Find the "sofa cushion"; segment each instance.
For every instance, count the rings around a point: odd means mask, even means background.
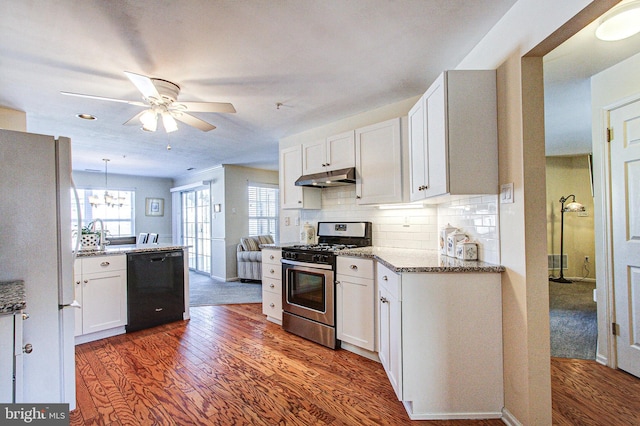
[[[256,251],[260,250],[259,245],[259,241],[258,243],[257,237],[243,237],[240,239],[240,243],[245,251]]]
[[[257,237],[258,239],[259,244],[273,244],[274,242],[273,237],[270,235],[261,235]]]

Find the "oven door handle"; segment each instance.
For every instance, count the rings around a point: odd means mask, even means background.
[[[301,262],[285,259],[281,259],[281,263],[287,265],[300,266],[310,268],[329,270],[333,269],[332,265],[322,264],[318,264],[306,262]]]

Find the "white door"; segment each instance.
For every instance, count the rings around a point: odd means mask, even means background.
[[[612,228],[613,232],[615,315],[618,331],[616,337],[618,367],[640,378],[640,100],[610,111],[610,121],[612,136],[610,144],[611,160]]]

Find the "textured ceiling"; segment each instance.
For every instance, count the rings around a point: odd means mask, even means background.
[[[74,170],[104,170],[103,158],[110,158],[109,172],[160,177],[174,177],[222,164],[278,169],[278,139],[387,104],[420,95],[442,70],[454,68],[516,0],[232,0],[228,1],[190,0],[85,1],[3,0],[0,16],[0,106],[27,112],[27,131],[72,137]],[[640,35],[619,43],[593,45],[593,29],[589,27],[545,58],[547,154],[561,154],[590,151],[588,77],[639,50]],[[151,134],[122,124],[141,110],[137,106],[60,95],[64,91],[138,101],[141,96],[122,71],[129,71],[176,82],[182,89],[178,100],[232,102],[237,114],[194,113],[218,128],[206,133],[179,123],[179,130],[168,135],[160,130]],[[98,117],[97,121],[84,121],[74,115],[87,112]]]
[[[183,175],[189,167],[199,170],[224,163],[277,169],[279,138],[421,94],[442,70],[453,68],[512,5],[515,0],[254,0],[212,1],[208,0],[68,1],[4,0],[0,17],[0,106],[27,112],[27,131],[72,137],[74,170],[103,169],[102,158],[110,158],[109,172],[168,177]],[[127,71],[176,82],[182,89],[178,100],[230,102],[238,109],[236,114],[194,113],[218,127],[207,133],[179,124],[180,129],[172,134],[143,132],[136,126],[121,125],[141,109],[132,105],[64,96],[59,91],[64,91],[140,101],[139,93],[122,72]],[[91,113],[99,118],[93,122],[74,118],[77,113]]]

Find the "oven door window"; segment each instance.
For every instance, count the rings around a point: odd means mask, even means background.
[[[288,269],[288,274],[287,299],[289,303],[301,306],[321,312],[326,312],[325,288],[326,284],[325,274],[321,273],[314,273],[292,269]]]

